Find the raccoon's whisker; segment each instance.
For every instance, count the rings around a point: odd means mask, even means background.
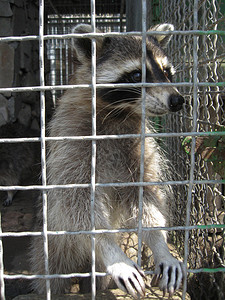
[[[137,98],[122,98],[122,99],[115,101],[107,105],[100,110],[97,114],[98,114],[103,111],[103,110],[108,109],[111,107],[113,107],[114,109],[115,105],[122,104],[126,103],[127,104],[131,101],[135,101],[139,99]],[[120,108],[120,106],[117,106],[117,108]]]
[[[177,72],[178,73],[182,72],[183,71],[183,67],[185,67],[185,64],[183,63],[179,63],[178,65],[174,67],[174,69],[176,73],[174,74],[175,76]]]
[[[172,67],[176,70],[182,66],[184,64],[180,62],[180,63],[175,66]]]
[[[130,109],[132,110],[129,110],[127,114],[126,114],[124,119],[120,122],[120,125],[126,121],[129,117],[135,114],[135,110],[134,109]],[[124,110],[129,106],[125,103],[124,103],[120,106],[120,110],[118,110],[118,113],[122,113],[120,112]]]
[[[129,92],[131,91],[137,94],[138,95],[142,94],[141,93],[137,88],[130,87],[132,88],[126,88],[128,89],[123,88],[119,88],[111,89],[107,91],[103,94],[103,97],[106,96],[111,93],[116,92]]]
[[[102,125],[105,121],[110,115],[115,116],[116,114],[114,113],[117,113],[118,114],[120,110],[118,107],[115,107],[114,109],[108,112],[104,118],[103,117],[102,123]]]
[[[137,98],[125,98],[127,99],[122,99],[115,102],[109,104],[104,108],[101,111],[106,108],[114,107],[113,108],[105,117],[104,116],[103,122],[111,115],[112,117],[117,115],[127,108],[130,107],[129,102],[130,101],[134,100],[134,101],[139,99]],[[127,113],[125,118],[124,119],[121,123],[122,123],[125,121],[134,114],[136,113],[134,112],[141,108],[141,103],[132,103],[133,105],[133,109],[132,109]],[[157,100],[154,98],[152,98],[151,101],[152,104],[158,104]],[[116,103],[117,107],[115,109],[115,105]],[[166,106],[162,104],[165,108]],[[147,105],[146,108],[147,110]]]
[[[134,112],[132,109],[126,116],[122,122],[121,121],[121,125],[123,123],[134,114]]]
[[[124,101],[124,99],[119,99],[121,100],[118,100],[112,103],[108,103],[110,104],[104,106],[103,108],[98,111],[97,115],[101,113],[102,111],[111,108],[109,107],[113,107],[113,110],[118,108],[117,106],[115,109],[115,105],[120,104],[122,104]]]
[[[115,116],[119,114],[124,110],[129,107],[131,107],[127,104],[130,102],[128,101],[128,103],[124,103],[124,100],[133,100],[137,100],[137,98],[131,98],[129,99],[123,99],[116,102],[117,103],[120,103],[120,105],[114,108],[105,116],[102,122],[103,124],[105,120],[111,115],[111,116]],[[131,109],[131,113],[130,111],[126,116],[125,121],[130,115],[134,114],[134,111],[133,113]],[[115,102],[112,104],[108,105],[107,107],[113,106],[113,104],[115,104]]]

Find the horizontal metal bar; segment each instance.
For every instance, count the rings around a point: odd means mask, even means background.
[[[40,185],[18,186],[0,186],[0,191],[10,191],[17,190],[15,191],[22,190],[38,190],[42,191],[56,189],[62,189],[83,188],[90,188],[91,184],[87,183],[83,183],[85,184],[76,184],[54,185]],[[187,185],[191,182],[189,180],[185,180],[177,181],[173,180],[175,181],[152,182],[134,182],[106,183],[96,183],[96,187],[135,187],[145,186],[166,185]],[[223,184],[225,183],[225,179],[217,180],[211,180],[207,179],[205,180],[194,180],[193,183],[196,184]]]
[[[85,278],[86,277],[91,277],[91,273],[71,273],[69,274],[62,274],[42,275],[32,275],[18,274],[14,275],[10,274],[4,274],[4,279],[12,280],[21,279],[26,279],[30,280],[37,279],[51,279],[62,278],[67,279],[65,278],[81,277]],[[188,269],[187,272],[190,273],[210,273],[225,272],[225,268],[221,267],[222,268],[208,268],[192,269]],[[95,275],[101,277],[109,275],[108,273],[100,272],[95,272]],[[154,274],[154,271],[144,271],[145,275],[150,275]]]
[[[59,137],[45,137],[45,141],[64,141],[68,140],[73,141],[97,140],[118,139],[140,138],[141,138],[141,134],[122,134],[120,135],[108,135],[86,136],[69,136]],[[219,136],[223,136],[225,135],[225,131],[213,131],[211,132],[180,132],[174,133],[176,132],[156,133],[158,132],[152,133],[145,133],[145,138],[155,137],[159,138],[178,137],[185,137],[189,136],[192,137]],[[18,143],[25,142],[23,143],[30,142],[40,142],[42,138],[36,137],[32,138],[0,138],[0,144],[3,143]]]
[[[72,273],[70,274],[61,274],[43,275],[28,275],[20,274],[12,275],[4,274],[4,279],[14,280],[19,279],[26,279],[30,280],[35,279],[49,279],[62,278],[67,279],[65,278],[80,277],[90,277],[91,275],[91,273]],[[96,272],[96,275],[99,276],[106,276],[107,274],[108,273],[104,273]]]
[[[100,84],[96,84],[97,89],[98,88],[124,88],[131,87],[135,88],[142,87],[148,88],[146,87],[162,87],[166,86],[171,87],[192,87],[194,83],[190,82],[182,82],[170,83],[165,82],[153,83],[147,82],[145,83],[116,83],[114,84],[110,83]],[[28,92],[26,91],[34,92],[60,90],[66,90],[80,88],[91,88],[91,84],[81,84],[79,85],[65,85],[45,86],[41,86],[19,87],[14,87],[0,88],[0,93],[11,92]],[[196,86],[203,87],[207,86],[212,87],[221,87],[225,86],[225,82],[198,82]]]
[[[138,232],[138,228],[121,228],[117,229],[100,229],[90,230],[68,231],[47,231],[47,234],[52,236],[69,235],[82,235],[80,234],[91,235],[107,234],[126,233],[131,233]],[[221,229],[225,228],[225,224],[209,224],[207,225],[198,225],[182,226],[160,227],[143,227],[141,228],[145,231],[156,231],[160,230],[169,231],[178,231],[185,230],[183,231],[192,230],[202,230],[217,229]],[[43,232],[39,231],[40,232],[30,232],[26,231],[28,232],[4,232],[0,233],[0,237],[14,237],[35,236],[43,236]]]
[[[115,32],[97,33],[71,34],[48,35],[44,35],[43,38],[44,40],[57,39],[70,39],[75,37],[78,38],[85,38],[90,37],[88,38],[103,37],[124,36],[142,36],[143,34],[142,32],[138,31],[133,31],[131,32]],[[214,34],[221,35],[225,35],[225,31],[219,30],[210,30],[206,31],[200,30],[176,30],[172,31],[149,31],[145,33],[148,35],[186,35],[216,35]],[[0,42],[24,41],[31,40],[39,40],[39,36],[37,35],[32,35],[28,36],[16,36],[2,37],[0,38]]]

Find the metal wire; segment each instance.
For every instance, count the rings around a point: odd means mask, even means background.
[[[176,81],[182,81],[195,82],[195,87],[178,87],[185,96],[188,105],[184,107],[183,116],[179,115],[175,118],[167,117],[165,121],[166,129],[175,132],[187,132],[193,130],[202,133],[224,131],[224,112],[222,96],[224,92],[223,86],[211,87],[210,82],[224,81],[222,64],[224,63],[224,48],[221,36],[217,35],[192,36],[188,35],[173,36],[170,51],[170,55],[177,70]],[[193,185],[192,193],[190,195],[190,186],[179,185],[176,189],[177,196],[175,213],[177,225],[185,224],[184,214],[190,224],[219,224],[223,225],[224,193],[222,186],[224,177],[217,173],[215,169],[219,161],[204,158],[201,152],[196,152],[199,145],[200,138],[196,136],[191,142],[195,153],[184,154],[184,150],[178,138],[168,139],[167,150],[175,169],[179,171],[179,177],[192,179],[190,175],[193,171],[193,183],[200,179],[207,180],[222,179],[221,184],[218,182],[213,184],[201,183]],[[202,299],[223,299],[224,281],[223,274],[205,274],[205,269],[212,270],[218,266],[224,266],[224,239],[223,230],[213,229],[204,231],[200,230],[189,230],[189,237],[178,230],[172,237],[178,248],[181,256],[185,255],[189,268],[201,270],[193,276],[188,276],[185,285],[193,300]],[[170,4],[164,0],[159,2],[162,9],[159,22],[172,22],[177,30],[201,30],[206,31],[210,29],[216,30],[222,27],[221,22],[223,17],[220,11],[220,1],[199,0],[197,5],[194,1],[177,0]],[[188,199],[188,212],[184,207],[187,203],[182,199]],[[208,85],[199,85],[199,82],[208,82]],[[197,89],[197,97],[190,97],[196,93],[193,89]],[[207,143],[208,138],[202,138],[203,143]],[[193,146],[194,139],[197,147]],[[219,150],[215,145],[215,151]],[[196,160],[193,162],[193,155]]]
[[[2,300],[5,300],[5,288],[4,275],[4,271],[3,254],[3,250],[2,235],[0,238],[0,296]],[[0,214],[0,234],[2,234],[1,221],[1,211]]]
[[[65,85],[47,86],[47,85],[42,87],[40,86],[28,87],[24,87],[0,88],[0,93],[15,92],[39,91],[56,90],[66,90],[80,88],[87,88],[91,87],[91,85],[85,84],[81,85]],[[194,83],[188,82],[178,82],[176,83],[138,83],[130,84],[132,83],[120,84],[96,84],[97,89],[98,88],[111,88],[136,87],[155,87],[160,86],[165,87],[163,86],[180,87],[192,87]],[[213,87],[217,87],[215,86],[221,87],[225,86],[225,82],[221,81],[222,82],[198,82],[197,86],[201,87],[206,86]]]
[[[142,134],[122,134],[120,135],[108,135],[86,136],[79,136],[49,137],[45,137],[46,142],[47,141],[62,140],[92,140],[117,139],[136,138],[140,138]],[[184,137],[191,136],[189,137],[200,136],[221,136],[225,135],[225,133],[221,131],[217,131],[213,132],[186,132],[178,133],[174,132],[166,133],[146,133],[145,136],[146,138],[151,137],[159,137],[163,138],[168,137]],[[0,143],[16,143],[33,142],[37,142],[41,141],[41,138],[36,137],[38,138],[0,138]]]
[[[193,47],[193,124],[192,131],[197,131],[197,118],[198,98],[197,75],[198,67],[198,60],[197,49],[198,45],[197,36],[194,36]],[[191,147],[191,151],[190,174],[190,181],[188,189],[188,198],[186,210],[186,218],[185,225],[188,226],[190,225],[191,211],[192,195],[194,183],[195,156],[196,139],[197,138],[193,137]],[[184,266],[185,270],[184,275],[183,290],[182,299],[185,300],[186,296],[187,288],[187,278],[186,273],[187,275],[188,256],[189,250],[188,246],[189,236],[189,231],[185,231],[184,248]],[[194,0],[194,30],[196,30],[198,26],[198,0]]]
[[[141,145],[140,166],[140,182],[144,182],[144,165],[145,145],[145,125],[146,119],[145,107],[146,95],[146,91],[145,87],[142,87],[142,108],[141,129]],[[147,32],[146,23],[146,14],[147,8],[146,1],[142,0],[142,54],[142,82],[146,82],[146,30]],[[138,256],[137,261],[139,265],[140,267],[141,265],[141,252],[142,246],[141,248],[142,242],[142,225],[143,203],[143,186],[139,186],[139,202],[138,223]]]
[[[114,32],[100,33],[92,34],[94,33],[80,34],[71,34],[53,35],[55,34],[49,35],[45,35],[43,36],[44,40],[63,39],[70,39],[75,37],[77,38],[88,37],[92,38],[99,37],[122,36],[131,36],[133,35],[142,36],[142,32],[134,31],[135,32],[129,31],[131,32],[120,32],[118,33]],[[206,31],[200,30],[187,30],[185,31],[179,30],[172,31],[174,32],[162,31],[161,32],[155,31],[148,32],[145,34],[150,35],[171,35],[169,34],[175,35],[179,34],[180,35],[186,35],[184,36],[191,35],[225,35],[225,32],[222,30],[210,30]],[[0,42],[25,41],[32,40],[39,40],[39,36],[33,35],[35,36],[29,35],[31,36],[16,36],[2,37],[0,38]]]
[[[91,186],[91,184],[86,183],[88,184],[78,184],[56,185],[45,185],[47,186],[41,185],[17,186],[0,186],[0,191],[19,190],[43,190],[60,189],[64,189],[68,188],[68,189],[80,187],[78,188],[87,188]],[[189,180],[178,181],[174,180],[175,181],[171,181],[149,182],[138,182],[110,183],[96,183],[96,187],[119,187],[140,186],[161,185],[187,185],[189,184]],[[197,185],[198,184],[223,184],[225,180],[211,180],[208,179],[204,180],[193,180],[193,183]]]
[[[86,235],[92,234],[113,233],[111,234],[122,232],[136,232],[139,230],[136,228],[121,228],[119,229],[102,230],[80,231],[56,231],[58,232],[52,231],[48,231],[48,235],[63,235],[68,234],[66,235],[71,235],[88,234]],[[224,228],[224,225],[220,224],[214,224],[210,225],[200,225],[184,226],[164,227],[142,227],[142,231],[156,231],[160,230],[173,231],[190,230],[197,229],[207,230],[212,228],[216,228],[220,229]],[[16,237],[27,236],[43,236],[43,232],[31,232],[25,231],[27,232],[5,232],[0,234],[0,237],[7,237],[12,236]]]
[[[43,195],[43,232],[0,232],[0,271],[1,299],[5,299],[4,279],[26,279],[43,278],[46,282],[47,300],[51,300],[50,278],[92,277],[92,299],[94,300],[96,295],[96,276],[106,276],[106,273],[95,272],[95,239],[97,234],[107,233],[112,234],[125,232],[138,234],[138,264],[141,264],[141,236],[143,231],[164,230],[177,233],[177,243],[180,248],[180,254],[183,255],[187,273],[192,273],[196,275],[205,273],[214,274],[225,272],[225,268],[221,265],[217,267],[209,262],[206,268],[199,257],[208,250],[205,245],[203,250],[199,249],[200,237],[205,243],[209,241],[208,235],[209,230],[213,230],[213,236],[212,247],[216,248],[216,233],[225,228],[219,219],[219,213],[215,197],[225,199],[220,187],[224,183],[224,179],[218,176],[210,177],[209,172],[213,165],[196,156],[196,142],[199,137],[211,137],[220,136],[224,137],[225,131],[212,130],[212,126],[224,124],[223,107],[220,94],[225,84],[221,75],[218,61],[223,59],[217,47],[220,42],[219,38],[223,36],[225,32],[218,29],[217,23],[218,17],[218,1],[195,0],[190,2],[178,0],[170,3],[164,0],[160,1],[162,8],[161,21],[166,22],[177,20],[177,29],[173,32],[146,32],[146,0],[142,0],[142,32],[112,32],[96,33],[96,24],[95,1],[91,0],[91,13],[89,17],[92,27],[92,33],[84,34],[67,34],[68,30],[64,29],[60,32],[51,28],[44,36],[44,0],[39,0],[40,16],[39,36],[7,37],[1,37],[0,42],[27,41],[39,40],[40,62],[40,86],[0,88],[0,93],[13,92],[39,91],[41,103],[41,136],[36,138],[28,138],[0,139],[0,143],[41,142],[42,185],[16,186],[0,186],[0,191],[19,190],[41,190]],[[88,87],[92,89],[92,136],[58,137],[45,137],[45,91],[52,91],[54,96],[58,91]],[[142,83],[132,84],[96,84],[96,39],[100,37],[121,36],[131,36],[133,35],[142,36]],[[103,87],[128,87],[142,87],[142,129],[140,134],[114,135],[96,135],[96,89]],[[47,185],[46,176],[46,142],[56,140],[92,140],[92,156],[91,183],[63,185]],[[139,138],[141,142],[140,182],[130,183],[98,183],[95,178],[96,166],[96,141],[106,139],[123,139],[126,138]],[[51,189],[64,188],[91,188],[91,221],[92,227],[90,231],[81,231],[73,232],[63,231],[53,232],[47,230],[47,191]],[[95,203],[95,187],[120,187],[123,186],[139,186],[139,217],[138,228],[122,228],[110,230],[96,230],[94,209]],[[90,234],[92,243],[92,268],[91,273],[49,274],[48,259],[48,235],[76,235],[78,234]],[[178,189],[179,199],[187,199],[185,210],[181,203],[177,205],[185,211],[186,221],[182,215],[175,226],[150,228],[142,227],[142,211],[143,187],[150,185],[173,185]],[[42,236],[44,241],[45,269],[45,275],[4,275],[2,237],[21,237],[23,236]],[[174,118],[168,117],[166,132],[152,133],[145,133],[145,88],[155,86],[175,86],[181,89],[189,102],[189,108],[184,108],[184,115],[178,114]],[[180,73],[178,69],[178,81],[174,83],[146,83],[145,65],[146,55],[146,37],[153,34],[172,34],[175,39],[170,51],[176,65],[183,61]],[[180,163],[179,167],[182,172],[182,180],[178,180],[162,182],[143,182],[144,166],[144,151],[145,141],[147,137],[167,138],[172,150],[168,150],[171,158],[176,152],[175,165]],[[68,77],[71,70],[68,62],[69,52],[68,47],[69,38],[78,38],[89,37],[92,41],[92,84],[76,85],[68,85]],[[56,79],[55,62],[51,64],[52,74],[52,81],[56,86],[45,85],[44,78],[44,41],[51,43],[51,48],[59,47],[60,76]],[[190,157],[185,154],[181,146],[180,140],[187,136],[192,138]],[[63,50],[65,46],[66,52],[66,80],[63,71]],[[184,277],[183,300],[188,289],[188,276]],[[209,196],[209,191],[212,195],[211,211],[207,203]],[[210,225],[206,218],[206,214],[210,219]],[[219,257],[218,251],[214,249],[215,254]],[[145,273],[152,274],[152,270]],[[216,288],[220,289],[219,283]],[[194,245],[194,249],[189,247]]]
[[[63,274],[43,275],[26,275],[22,274],[14,275],[4,275],[5,279],[15,280],[16,279],[26,279],[31,280],[39,278],[42,279],[49,279],[62,278],[67,279],[65,278],[70,278],[83,277],[81,278],[90,277],[91,275],[91,273],[71,273],[67,274]],[[215,273],[224,272],[225,270],[225,268],[217,268],[210,270],[205,268],[202,268],[198,269],[188,269],[187,271],[190,273],[196,274],[204,272],[207,273]],[[100,276],[103,277],[109,275],[108,273],[101,272],[95,272],[96,276]],[[155,273],[152,271],[146,271],[145,274],[148,275],[152,275]]]
[[[92,56],[91,60],[92,64],[92,85],[92,136],[96,136],[97,132],[96,131],[96,38],[92,38]],[[96,180],[96,144],[96,140],[92,140],[92,148],[91,171],[91,221],[92,231],[96,230],[95,229],[95,202]],[[91,274],[92,294],[92,300],[94,300],[96,295],[96,271],[95,266],[96,268],[95,261],[95,246],[96,244],[95,235],[91,234],[92,256],[92,270]],[[96,33],[95,9],[95,0],[91,0],[91,19],[92,33]]]
[[[45,186],[47,185],[46,166],[46,154],[45,131],[46,131],[45,124],[45,92],[41,90],[40,94],[41,116],[41,155],[42,177],[42,185]],[[44,0],[39,0],[39,55],[40,77],[40,86],[45,86],[44,63],[44,41],[43,37],[44,33]],[[49,276],[49,270],[48,249],[47,216],[47,191],[43,189],[42,193],[43,205],[43,241],[45,270],[45,274]],[[51,296],[50,281],[48,278],[46,281],[46,299],[51,300]]]

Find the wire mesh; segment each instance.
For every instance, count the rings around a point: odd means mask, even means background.
[[[214,82],[224,81],[224,48],[222,36],[205,35],[207,36],[199,36],[197,42],[198,68],[195,74],[194,69],[194,36],[176,36],[171,45],[170,49],[174,64],[177,69],[176,81],[192,81],[196,74],[198,82]],[[188,30],[192,29],[205,30],[211,30],[224,29],[224,17],[221,12],[221,1],[199,1],[197,9],[198,17],[198,26],[194,29],[194,1],[174,1],[170,4],[166,1],[160,1],[162,16],[160,22],[173,22],[177,30]],[[188,264],[191,269],[200,268],[210,268],[224,267],[224,230],[219,229],[190,231]],[[195,184],[193,190],[190,220],[191,224],[224,224],[224,185],[220,183],[209,184]],[[224,87],[211,88],[210,86],[198,87],[197,112],[197,132],[224,132]],[[224,180],[224,145],[223,138],[219,137],[217,141],[213,142],[210,137],[197,137],[195,148],[195,166],[194,179]],[[188,291],[193,299],[224,299],[224,273],[200,273],[188,277]],[[188,178],[190,163],[190,149],[193,139],[168,139],[169,148],[168,153],[180,175],[183,179]],[[182,115],[177,116],[176,121],[168,117],[165,123],[169,125],[169,130],[180,132],[185,131],[190,131],[193,126],[194,111],[193,107],[192,88],[181,88],[182,93],[186,96],[187,105]],[[178,224],[184,223],[184,202],[186,198],[187,189],[184,185],[177,188],[177,200],[175,213]],[[174,238],[180,249],[181,254],[184,250],[184,232],[176,232]]]
[[[56,35],[55,39],[47,37],[47,54],[50,61],[50,72],[47,85],[45,86],[43,68],[44,52],[43,17],[43,9],[44,3],[40,0],[40,33],[38,37],[26,37],[30,39],[40,39],[40,87],[5,88],[0,90],[17,92],[29,90],[40,91],[41,97],[41,111],[42,129],[40,138],[16,139],[12,142],[42,141],[42,186],[14,187],[1,187],[0,190],[14,190],[37,189],[43,191],[44,219],[47,220],[46,203],[46,193],[47,189],[83,187],[92,189],[92,205],[94,205],[94,189],[99,186],[125,186],[131,183],[118,184],[114,183],[103,184],[95,182],[95,143],[97,139],[138,137],[142,138],[152,136],[166,140],[168,155],[178,176],[171,182],[143,182],[143,178],[138,182],[131,184],[140,186],[140,200],[144,185],[167,184],[176,186],[176,203],[171,211],[176,221],[175,226],[163,228],[169,231],[181,257],[186,255],[189,277],[187,283],[187,289],[193,299],[224,299],[224,199],[224,145],[224,86],[218,83],[223,82],[224,56],[224,49],[222,35],[213,34],[198,34],[202,31],[220,30],[223,17],[220,11],[221,2],[213,0],[191,1],[180,0],[172,1],[159,0],[157,4],[160,11],[159,22],[169,22],[174,24],[177,31],[174,36],[170,49],[170,54],[177,69],[176,83],[187,102],[183,112],[160,120],[164,127],[163,132],[150,134],[111,136],[97,136],[93,126],[92,136],[80,137],[62,137],[61,139],[92,140],[93,150],[93,179],[90,184],[61,186],[47,185],[45,178],[45,143],[54,137],[45,137],[45,90],[52,91],[53,103],[62,91],[62,87],[75,89],[76,86],[66,86],[73,71],[72,56],[69,39],[64,37],[74,25],[83,22],[92,24],[95,34],[95,25],[104,32],[125,31],[125,16],[116,15],[98,15],[95,20],[94,13],[95,1],[91,1],[92,7],[92,13],[86,14],[52,14],[47,16],[47,35]],[[48,254],[47,243],[48,235],[79,234],[92,234],[92,258],[94,262],[95,251],[94,235],[104,231],[95,230],[93,221],[92,231],[78,232],[48,232],[46,220],[42,232],[12,232],[0,233],[0,237],[9,236],[16,237],[30,235],[43,235],[46,260],[46,275],[6,275],[3,271],[3,255],[2,246],[0,241],[0,267],[1,298],[5,300],[4,289],[4,279],[29,278],[40,277],[46,279],[60,277],[92,276],[92,299],[95,299],[95,276],[104,276],[96,271],[93,262],[91,273],[59,275],[49,275],[48,266]],[[95,98],[96,90],[100,85],[96,84],[95,73],[95,39],[93,39],[93,80],[91,86],[93,90],[93,121],[95,117]],[[135,232],[139,233],[145,230],[156,230],[160,228],[142,228],[141,222],[139,228],[106,231],[113,234],[119,232]],[[47,300],[51,299],[49,280],[46,280]],[[143,30],[141,34],[145,37],[145,18],[143,18]],[[146,87],[152,85],[142,83],[143,95]],[[9,37],[4,41],[12,41],[19,38]],[[190,212],[187,211],[187,198],[190,202]],[[6,144],[11,139],[1,139]],[[140,241],[139,243],[139,264],[140,262]],[[190,222],[185,221],[186,217],[190,218]],[[143,71],[145,69],[143,58]],[[185,244],[187,248],[185,254]]]

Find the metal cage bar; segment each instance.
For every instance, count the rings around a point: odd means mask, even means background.
[[[105,276],[105,273],[95,272],[95,236],[102,233],[136,232],[139,238],[138,243],[138,263],[141,263],[141,232],[147,230],[152,231],[161,229],[169,231],[185,232],[184,245],[184,260],[187,272],[195,274],[206,272],[225,272],[225,268],[215,268],[210,271],[208,268],[187,268],[188,263],[190,231],[194,230],[225,229],[223,224],[191,224],[191,207],[193,199],[192,193],[196,185],[219,184],[225,184],[223,179],[199,178],[194,176],[197,168],[195,154],[196,139],[199,137],[225,135],[225,132],[200,132],[198,122],[198,108],[203,105],[207,115],[207,105],[199,103],[199,90],[204,88],[203,93],[218,92],[220,88],[225,86],[225,82],[219,82],[218,67],[216,63],[217,51],[213,55],[213,67],[207,67],[216,76],[216,82],[208,82],[208,76],[198,78],[198,68],[200,64],[199,59],[199,38],[203,36],[203,43],[210,36],[214,37],[212,49],[216,48],[219,35],[224,35],[223,31],[217,30],[216,23],[211,31],[206,28],[198,31],[198,13],[201,1],[195,0],[192,8],[191,4],[187,7],[186,1],[176,1],[183,3],[183,9],[178,5],[170,6],[169,1],[162,1],[164,6],[163,19],[167,20],[172,8],[179,22],[182,22],[182,9],[191,17],[193,13],[193,21],[188,19],[189,27],[184,23],[179,30],[174,31],[173,35],[177,36],[176,47],[184,41],[184,58],[188,60],[188,53],[192,52],[193,64],[189,69],[189,82],[185,81],[185,76],[181,75],[178,82],[169,84],[153,83],[145,83],[146,79],[145,71],[146,47],[146,36],[160,33],[156,32],[146,32],[146,0],[142,0],[142,32],[117,33],[113,32],[101,33],[96,33],[95,1],[91,0],[91,14],[92,34],[76,34],[76,38],[90,37],[92,41],[92,81],[90,85],[64,85],[61,76],[61,85],[51,86],[45,85],[44,78],[44,41],[51,41],[60,40],[61,46],[64,41],[74,37],[74,34],[50,34],[44,35],[44,0],[39,0],[40,31],[38,36],[8,37],[0,38],[0,42],[5,42],[33,40],[39,40],[40,70],[40,87],[26,87],[0,88],[0,92],[8,92],[39,91],[41,107],[41,138],[30,138],[0,139],[0,143],[41,141],[42,181],[42,186],[1,186],[0,191],[15,190],[28,190],[36,189],[42,191],[43,197],[43,232],[0,232],[0,269],[1,299],[5,299],[4,279],[15,279],[22,278],[26,279],[43,278],[46,282],[47,300],[51,299],[50,279],[55,278],[86,277],[92,276],[92,300],[96,295],[96,276]],[[52,91],[92,87],[92,135],[83,137],[45,137],[45,91]],[[96,84],[96,38],[100,36],[116,36],[120,35],[129,36],[134,34],[142,36],[142,84]],[[142,129],[141,134],[97,136],[96,131],[96,91],[98,87],[123,87],[128,85],[132,87],[142,87]],[[60,185],[47,185],[46,174],[46,142],[52,140],[92,140],[92,161],[91,182],[86,184]],[[191,135],[192,139],[191,154],[189,166],[189,178],[185,179],[163,182],[143,182],[144,163],[144,152],[145,138],[149,137],[172,138],[186,137]],[[174,127],[168,132],[149,134],[145,133],[145,88],[152,86],[168,86],[178,86],[185,91],[192,89],[193,101],[191,128],[185,124],[181,115],[175,121],[183,123],[184,131],[180,131]],[[133,183],[111,183],[105,184],[96,182],[95,174],[96,170],[96,141],[102,139],[113,139],[134,138],[141,138],[141,150],[140,181]],[[59,188],[70,188],[73,187],[91,188],[91,218],[92,227],[90,231],[68,232],[64,231],[52,232],[47,230],[47,190]],[[102,186],[139,186],[139,221],[138,228],[110,230],[96,230],[94,216],[95,188]],[[142,228],[142,207],[143,187],[147,185],[169,185],[188,186],[188,195],[185,225],[159,228]],[[92,273],[53,274],[50,276],[48,266],[48,235],[81,234],[91,234],[92,248]],[[2,237],[12,237],[29,236],[42,236],[45,256],[45,274],[41,275],[4,275],[3,261]],[[218,115],[221,104],[217,98],[211,105]],[[185,277],[183,293],[183,299],[185,299],[188,278]],[[203,5],[203,16],[207,16],[207,11]],[[193,39],[193,50],[189,44]],[[181,67],[184,75],[185,64]],[[211,4],[216,8],[215,0]],[[152,274],[152,270],[145,273]]]
[[[0,237],[0,296],[2,300],[5,300],[5,288],[4,275],[4,271],[3,254],[3,248],[2,237]],[[1,211],[0,214],[0,234],[2,233],[1,218]]]
[[[144,182],[144,163],[145,143],[145,124],[146,118],[145,109],[146,91],[145,87],[142,87],[142,109],[141,130],[141,143],[140,176],[140,182]],[[142,83],[146,82],[146,33],[147,29],[146,27],[147,7],[146,0],[142,0],[142,34],[143,32],[142,39]],[[141,265],[141,256],[142,234],[142,224],[143,202],[143,186],[139,186],[139,199],[138,232],[138,257],[137,261],[139,265],[140,267]]]
[[[92,55],[91,59],[92,65],[92,77],[91,81],[92,89],[92,136],[96,136],[97,131],[96,130],[96,49],[96,38],[93,38],[91,43],[92,47]],[[91,172],[91,221],[92,231],[96,230],[95,229],[95,201],[96,179],[96,154],[97,156],[96,140],[92,139],[92,149]],[[92,294],[92,300],[94,300],[96,296],[96,285],[95,252],[95,248],[96,244],[95,235],[91,234],[92,250],[92,270],[91,274]],[[93,33],[96,33],[96,29],[95,8],[95,0],[91,0],[91,24]]]
[[[193,124],[192,131],[197,131],[197,119],[198,97],[197,76],[198,60],[197,51],[198,43],[197,36],[194,36],[193,57],[193,103],[194,101],[193,108]],[[186,218],[185,225],[188,226],[190,225],[191,211],[191,207],[193,187],[195,163],[195,155],[196,139],[194,136],[192,140],[191,150],[190,177],[189,179],[190,181],[188,188],[188,196],[186,212]],[[185,272],[183,286],[183,290],[182,299],[185,300],[187,288],[187,275],[188,255],[189,251],[188,250],[189,230],[185,231],[184,248],[184,262]],[[194,0],[194,29],[197,29],[198,23],[198,0]]]
[[[41,155],[42,177],[42,185],[45,186],[47,185],[46,166],[46,151],[45,132],[46,128],[45,127],[45,92],[41,90],[40,94],[41,116]],[[39,0],[39,54],[40,76],[40,86],[45,86],[44,63],[44,41],[43,37],[44,33],[44,0]],[[48,246],[48,235],[47,230],[48,232],[47,221],[47,191],[43,189],[42,193],[43,205],[43,239],[45,270],[46,275],[49,275]],[[48,278],[46,281],[46,296],[47,300],[51,300],[51,296],[50,281]]]

